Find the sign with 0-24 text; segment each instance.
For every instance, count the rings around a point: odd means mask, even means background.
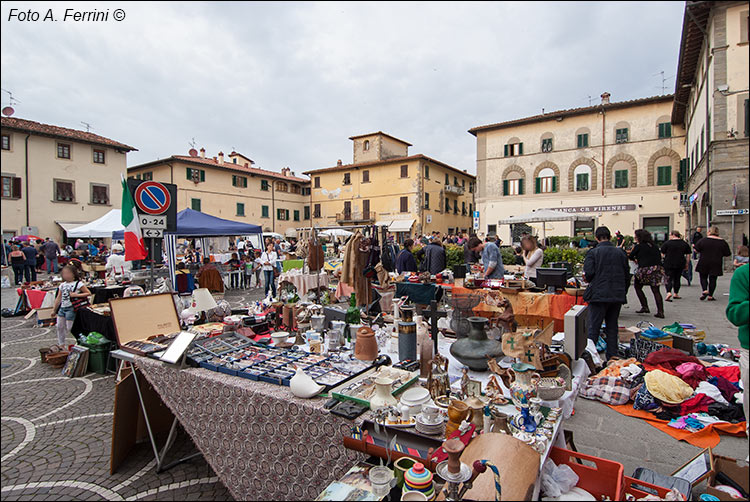
[[[167,216],[155,216],[139,215],[139,220],[141,228],[146,229],[146,228],[155,229],[162,229],[162,230],[167,228]]]

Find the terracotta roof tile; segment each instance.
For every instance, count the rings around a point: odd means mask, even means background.
[[[29,120],[10,117],[1,117],[1,127],[44,136],[59,138],[64,138],[76,141],[106,146],[129,151],[138,151],[133,147],[93,133],[57,126],[45,124]]]
[[[410,161],[420,159],[442,166],[462,175],[472,178],[476,178],[476,176],[470,173],[462,171],[459,169],[422,154],[416,154],[411,156],[401,157],[395,157],[389,159],[337,166],[306,171],[302,174],[310,174],[308,175],[319,173],[353,169],[357,169],[365,167],[371,167],[380,165]]]
[[[349,137],[350,140],[371,136],[380,135],[387,137],[399,142],[408,146],[413,146],[412,144],[400,139],[388,134],[381,131],[376,132],[372,133],[353,136]]]
[[[262,176],[266,176],[288,181],[293,181],[301,183],[309,183],[309,180],[293,176],[285,176],[278,172],[252,167],[246,167],[242,164],[225,160],[223,164],[219,163],[212,158],[195,157],[180,155],[174,155],[167,158],[161,159],[138,165],[128,167],[128,171],[173,161],[177,161],[216,168],[229,170]]]

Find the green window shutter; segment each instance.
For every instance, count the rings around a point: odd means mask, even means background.
[[[300,214],[299,210],[294,210],[294,221],[299,221],[300,219]]]
[[[504,145],[504,156],[507,157],[508,157],[509,153],[509,145],[505,144],[507,145]]]
[[[582,147],[582,135],[577,135],[577,147],[580,148]]]
[[[535,178],[535,193],[537,194],[541,192],[541,179],[537,177],[538,178]]]
[[[671,123],[665,123],[665,137],[667,138],[671,137]]]
[[[557,181],[558,177],[557,176],[553,176],[552,179],[552,192],[557,192]]]
[[[522,178],[520,179],[519,180],[519,191],[518,189],[519,195],[523,195],[524,193],[524,179]]]
[[[519,155],[523,155],[523,144],[522,142],[518,144],[518,153]]]
[[[205,172],[204,170],[200,170],[200,181],[203,182],[205,181]]]
[[[269,214],[269,207],[265,205],[263,205],[261,209],[262,209],[262,217],[264,218],[268,218]]]
[[[192,172],[191,168],[186,168],[186,176],[187,180],[191,180],[192,178]]]
[[[615,172],[615,188],[628,188],[628,178],[629,170],[619,170]]]
[[[236,175],[232,175],[232,185],[236,187],[237,185],[237,177]]]
[[[671,166],[658,166],[658,178],[657,185],[671,185]]]
[[[507,196],[509,193],[509,181],[507,180],[503,180],[503,196]]]
[[[196,211],[201,211],[201,201],[202,200],[193,198],[192,200],[191,198],[191,208]]]

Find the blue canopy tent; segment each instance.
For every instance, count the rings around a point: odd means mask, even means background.
[[[262,234],[262,226],[249,224],[224,219],[187,208],[177,213],[176,231],[172,233],[164,233],[164,239],[169,269],[173,284],[175,284],[176,250],[176,239],[184,237],[202,238],[207,237],[221,237]],[[113,232],[113,239],[123,239],[124,232]]]

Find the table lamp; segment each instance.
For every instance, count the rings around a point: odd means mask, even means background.
[[[195,324],[200,324],[206,321],[206,317],[205,312],[218,306],[214,298],[207,288],[198,288],[193,291],[190,305],[188,309],[195,314],[199,314],[201,316]]]

